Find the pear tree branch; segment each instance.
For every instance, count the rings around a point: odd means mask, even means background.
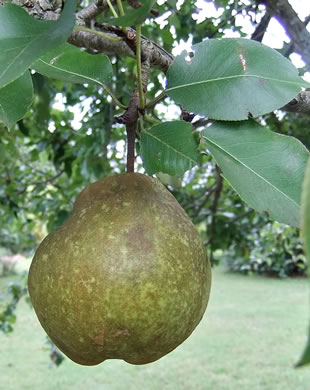
[[[310,115],[310,91],[306,90],[301,92],[291,101],[288,104],[281,108],[283,110],[291,112],[295,112]]]
[[[287,33],[293,41],[296,52],[300,54],[306,64],[308,70],[310,70],[310,33],[307,29],[305,24],[301,21],[297,14],[290,4],[288,0],[264,0],[263,2],[269,7],[272,12],[274,17],[283,25]]]
[[[110,26],[95,26],[96,17],[109,8],[108,0],[93,0],[95,1],[76,14],[77,26],[90,26],[97,29],[104,33],[100,35],[89,31],[74,30],[68,40],[68,42],[78,47],[82,47],[93,53],[102,53],[112,56],[125,56],[136,58],[136,54],[134,49],[128,45],[124,36],[122,40],[113,40],[120,37]],[[308,68],[310,67],[310,33],[307,31],[305,23],[300,20],[294,10],[290,5],[287,0],[260,0],[268,6],[268,11],[279,19],[285,27],[293,42],[296,49],[303,57],[307,64]],[[30,0],[26,2],[25,0],[13,0],[13,2],[24,8],[29,14],[38,19],[43,20],[55,20],[59,17],[62,7],[62,0]],[[148,63],[151,68],[156,68],[166,73],[174,58],[172,55],[159,45],[146,37],[141,36],[141,58],[148,58]],[[291,102],[283,108],[285,110],[309,114],[310,109],[310,105],[307,93],[302,92]],[[259,40],[266,26],[262,24],[260,31],[256,31],[256,39]],[[10,0],[0,0],[0,5],[12,1]],[[135,34],[135,31],[128,28],[127,34]],[[268,23],[269,15],[264,22]],[[113,4],[116,0],[110,0]]]

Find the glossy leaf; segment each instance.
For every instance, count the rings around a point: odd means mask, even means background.
[[[223,172],[224,176],[244,201],[251,207],[260,212],[266,212],[273,219],[296,227],[300,227],[300,208],[302,184],[309,153],[305,147],[295,138],[277,134],[263,127],[252,120],[243,122],[216,122],[202,132],[202,136],[215,159]]]
[[[308,263],[308,274],[310,277],[310,161],[309,159],[306,171],[305,178],[303,186],[302,199],[302,235],[304,243],[305,252],[307,257]],[[297,366],[302,366],[310,363],[310,327],[309,332],[308,341],[306,347],[300,360],[297,364]]]
[[[14,4],[6,4],[0,7],[0,87],[3,87],[16,79],[23,74],[28,67],[44,53],[66,41],[74,26],[75,21],[75,17],[74,13],[76,6],[75,0],[66,0],[63,12],[57,21],[39,21],[31,17],[25,10]]]
[[[123,16],[110,20],[109,23],[114,25],[121,26],[134,26],[138,24],[142,24],[146,18],[150,16],[149,14],[156,0],[144,0],[142,6],[136,9],[131,10]]]
[[[187,53],[185,52],[178,56],[170,67],[167,74],[168,83],[167,88],[167,94],[178,103],[182,105],[186,110],[215,119],[228,120],[240,120],[247,119],[249,115],[256,117],[281,107],[294,98],[307,83],[299,77],[296,69],[290,61],[274,50],[255,41],[239,38],[228,38],[226,39],[213,39],[204,41],[193,46],[194,54],[193,58],[187,58]]]
[[[201,156],[198,150],[198,143],[196,138],[192,131],[192,125],[184,121],[174,121],[170,122],[165,122],[154,126],[149,130],[144,130],[141,134],[141,139],[140,143],[141,149],[141,153],[145,168],[149,175],[160,172],[175,176],[173,175],[181,176],[186,171],[190,169],[194,166],[201,163]]]
[[[26,71],[21,77],[16,80],[0,90],[0,121],[4,123],[10,129],[18,120],[22,119],[27,112],[32,102],[33,96],[33,89],[32,80],[29,71]]]
[[[93,82],[101,85],[111,80],[112,76],[112,66],[108,57],[100,54],[96,55],[92,55],[78,48],[67,43],[63,45],[53,49],[41,57],[31,67],[41,74],[48,77],[75,83],[86,83]]]

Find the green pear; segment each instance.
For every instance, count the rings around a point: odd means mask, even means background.
[[[133,364],[145,364],[155,361],[176,348],[191,334],[202,318],[208,302],[211,282],[210,265],[198,232],[185,212],[168,190],[156,179],[138,173],[129,173],[106,178],[90,185],[81,192],[75,203],[71,217],[60,227],[45,238],[37,250],[29,272],[29,292],[35,311],[42,326],[60,350],[76,363],[87,365],[96,365],[107,359],[122,359]]]

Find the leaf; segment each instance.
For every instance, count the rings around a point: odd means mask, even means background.
[[[39,21],[31,17],[25,10],[14,4],[6,4],[0,7],[0,88],[5,86],[19,77],[27,70],[29,66],[43,54],[49,50],[65,42],[72,31],[75,21],[75,13],[76,4],[75,0],[66,0],[63,12],[57,21]]]
[[[47,224],[47,228],[49,232],[56,230],[59,226],[63,225],[63,223],[67,220],[70,215],[70,213],[66,210],[60,210],[57,214],[55,218]]]
[[[303,185],[302,198],[302,210],[301,217],[302,221],[301,225],[302,235],[304,243],[305,253],[307,257],[308,263],[308,274],[310,277],[310,159],[309,159],[306,171]],[[296,366],[299,367],[310,363],[310,326],[309,329],[308,341],[306,347],[299,361]]]
[[[193,46],[194,56],[188,62],[186,51],[177,57],[170,67],[167,74],[168,83],[166,93],[177,103],[182,105],[186,110],[215,119],[228,120],[240,120],[247,119],[250,113],[255,117],[266,113],[283,106],[295,97],[303,86],[309,85],[299,77],[296,68],[284,57],[274,50],[255,41],[239,38],[227,38],[225,39],[210,39]]]
[[[169,6],[170,7],[174,9],[176,9],[177,5],[177,0],[167,0],[167,2]]]
[[[134,26],[140,24],[142,24],[149,15],[151,9],[156,1],[157,0],[144,0],[142,6],[127,13],[123,16],[109,20],[109,24],[112,24],[118,26]]]
[[[97,83],[101,85],[111,80],[112,76],[112,66],[108,57],[100,54],[96,55],[92,55],[78,48],[67,43],[63,45],[53,49],[44,55],[32,65],[32,68],[42,75],[52,78],[74,83]]]
[[[163,173],[160,172],[156,174],[157,178],[165,185],[167,185],[171,186],[175,188],[181,188],[182,184],[182,180],[177,176],[173,176]]]
[[[305,250],[306,256],[307,254],[308,263],[309,275],[310,273],[310,159],[308,162],[303,185],[302,198],[302,225],[301,223],[302,229],[302,234],[304,242]]]
[[[26,71],[21,77],[16,80],[0,90],[0,121],[4,123],[9,129],[18,121],[24,117],[28,110],[32,102],[33,98],[33,89],[32,80],[29,71]]]
[[[148,174],[152,175],[159,172],[166,173],[173,176],[175,175],[180,176],[186,171],[190,169],[194,166],[201,163],[202,157],[198,150],[198,143],[193,133],[191,124],[184,121],[173,121],[171,122],[165,122],[154,126],[149,130],[143,130],[141,134],[141,139],[140,143],[141,149],[141,155],[144,162],[144,166]]]
[[[223,171],[224,176],[244,201],[251,207],[260,212],[266,212],[273,219],[296,227],[300,227],[300,205],[302,184],[309,153],[305,147],[295,138],[277,134],[260,126],[253,120],[243,122],[216,122],[211,126],[202,131],[202,136],[205,140],[208,148]]]

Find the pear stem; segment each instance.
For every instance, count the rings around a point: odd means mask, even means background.
[[[127,133],[127,173],[134,172],[135,151],[135,143],[136,129],[136,125],[127,125],[126,129]]]
[[[138,88],[135,88],[128,107],[125,113],[115,119],[117,122],[125,125],[127,134],[127,172],[134,172],[135,150],[135,144],[136,130],[138,118],[139,94]]]

